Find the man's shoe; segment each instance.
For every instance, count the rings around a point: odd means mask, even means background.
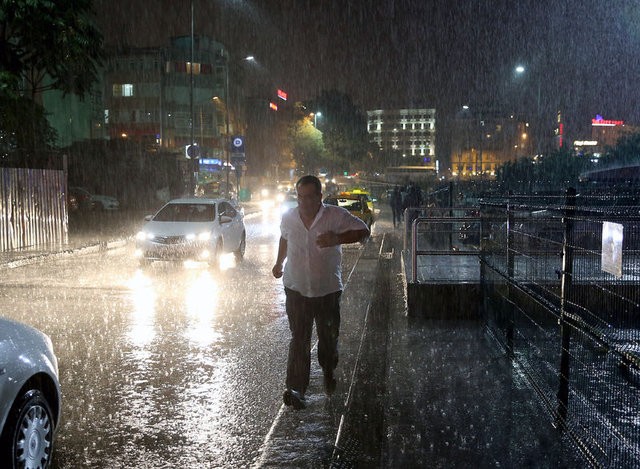
[[[283,394],[283,401],[285,405],[289,406],[293,406],[293,408],[297,410],[301,410],[306,408],[306,401],[303,395],[297,391],[292,389],[287,389]]]
[[[325,393],[329,396],[333,394],[336,388],[337,383],[335,378],[333,375],[333,370],[329,370],[325,372],[324,373],[324,387]]]

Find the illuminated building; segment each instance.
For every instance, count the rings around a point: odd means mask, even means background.
[[[367,129],[370,136],[370,141],[376,144],[387,166],[421,166],[436,170],[435,138],[436,134],[436,109],[422,109],[373,110],[367,111]]]

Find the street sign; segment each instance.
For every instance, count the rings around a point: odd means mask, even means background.
[[[191,145],[187,146],[186,151],[186,157],[189,159],[196,158],[198,157],[200,152],[198,146],[194,144],[195,145]]]
[[[240,153],[244,154],[244,136],[234,136],[232,137],[231,146],[231,152],[234,153]]]

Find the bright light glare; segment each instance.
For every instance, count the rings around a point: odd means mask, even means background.
[[[522,74],[525,70],[525,67],[521,65],[517,65],[515,69],[516,73]]]
[[[189,287],[186,293],[186,301],[187,313],[190,319],[190,323],[188,328],[185,333],[189,340],[196,345],[204,348],[220,337],[220,333],[215,333],[212,323],[218,309],[219,288],[216,279],[207,271],[202,271],[194,281],[189,283]]]
[[[233,253],[225,253],[227,254],[220,255],[220,270],[224,271],[235,267],[236,265],[235,257]]]
[[[149,235],[149,234],[143,231],[139,231],[136,235],[136,239],[142,241],[146,239]]]
[[[198,235],[198,240],[203,241],[208,241],[211,237],[211,233],[209,232],[203,232]]]
[[[133,278],[126,282],[127,287],[131,290],[131,295],[134,307],[131,318],[131,323],[127,332],[127,336],[133,345],[142,348],[152,342],[155,337],[155,331],[154,324],[156,295],[152,285],[151,279],[145,275],[143,271],[137,270]]]
[[[274,207],[274,201],[272,200],[262,200],[260,203],[261,210],[266,211]]]

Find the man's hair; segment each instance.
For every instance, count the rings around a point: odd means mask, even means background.
[[[322,191],[322,185],[320,180],[316,176],[310,175],[305,175],[298,180],[296,184],[296,189],[301,186],[306,185],[313,185],[315,188],[317,193],[320,194]]]

